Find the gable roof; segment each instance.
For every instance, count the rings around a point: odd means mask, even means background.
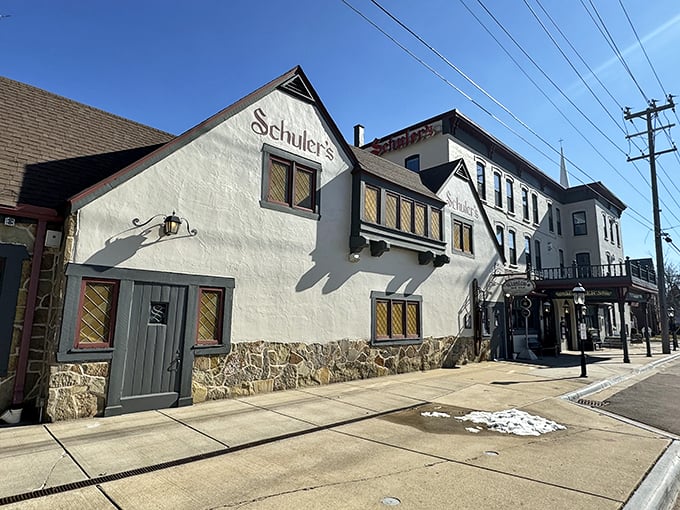
[[[351,148],[358,161],[361,170],[406,189],[442,203],[444,201],[423,183],[419,174],[379,156],[373,154],[365,150],[352,146]]]
[[[233,104],[224,109],[182,134],[136,161],[110,175],[101,181],[73,196],[69,200],[72,210],[78,209],[115,187],[130,179],[212,129],[269,94],[276,89],[314,105],[318,110],[341,147],[350,160],[352,167],[358,163],[344,138],[299,65],[292,69]]]
[[[420,172],[421,179],[424,184],[435,193],[438,193],[453,174],[457,174],[462,178],[469,181],[469,174],[463,159],[459,157],[459,159],[422,170]]]
[[[173,139],[173,135],[68,99],[35,87],[0,76],[0,205],[16,208],[22,204],[56,209],[63,205],[68,197],[93,184]]]

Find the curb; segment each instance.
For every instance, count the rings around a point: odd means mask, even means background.
[[[642,483],[625,505],[622,510],[671,510],[680,492],[680,442],[674,440],[645,478]]]
[[[600,391],[604,389],[617,384],[642,373],[657,368],[662,365],[680,358],[680,352],[678,353],[669,355],[663,358],[655,360],[647,364],[632,370],[628,373],[600,381],[587,386],[584,388],[562,395],[560,399],[571,401],[576,401],[583,397]]]

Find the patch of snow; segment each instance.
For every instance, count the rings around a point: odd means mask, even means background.
[[[469,413],[467,415],[455,418],[462,421],[470,421],[477,424],[484,424],[490,429],[498,432],[526,436],[530,435],[534,436],[559,430],[564,430],[566,427],[550,420],[515,409],[511,409],[492,413],[477,411]]]
[[[448,414],[443,412],[432,411],[434,412],[427,411],[425,412],[421,412],[421,416],[431,417],[442,418],[448,418],[452,417]]]
[[[475,433],[479,433],[481,429],[478,427],[466,427],[466,429],[465,430],[469,431],[467,432]]]

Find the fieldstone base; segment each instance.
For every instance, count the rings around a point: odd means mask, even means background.
[[[91,362],[93,363],[63,364],[50,366],[49,397],[46,412],[47,418],[52,421],[57,421],[102,415],[105,405],[109,366],[108,362]]]
[[[235,397],[265,392],[348,381],[401,373],[445,367],[488,359],[489,342],[482,343],[480,355],[474,356],[473,340],[469,338],[444,337],[440,338],[426,338],[421,344],[402,346],[372,346],[365,340],[345,340],[323,344],[253,342],[234,343],[228,355],[204,356],[195,358],[193,373],[192,394],[194,402]]]

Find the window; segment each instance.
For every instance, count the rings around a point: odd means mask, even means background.
[[[502,199],[501,180],[501,176],[499,172],[494,172],[494,198],[496,207],[502,207]]]
[[[469,254],[473,254],[472,233],[472,225],[454,218],[453,221],[453,250]]]
[[[484,200],[486,199],[485,172],[485,167],[483,163],[477,161],[477,181],[478,193],[481,199]]]
[[[420,168],[420,159],[419,154],[418,154],[407,157],[405,160],[404,166],[408,169],[415,172],[419,172]]]
[[[526,189],[522,189],[521,192],[522,203],[523,215],[523,219],[528,221],[529,219],[529,213],[528,196],[528,192]]]
[[[504,255],[504,229],[502,226],[498,225],[496,227],[496,237],[498,244],[501,249],[501,251]]]
[[[411,232],[413,229],[413,201],[405,198],[401,197],[400,202],[400,230],[407,232]]]
[[[430,217],[431,221],[431,233],[430,237],[434,239],[441,240],[441,235],[442,231],[441,224],[442,216],[440,210],[436,210],[432,209]]]
[[[510,230],[508,232],[508,255],[510,265],[517,265],[516,248],[516,235],[514,231]]]
[[[577,211],[572,214],[573,222],[573,236],[582,235],[587,235],[586,215],[585,211]]]
[[[538,200],[538,198],[536,194],[532,194],[532,203],[533,223],[538,225],[539,221]]]
[[[535,240],[534,244],[535,252],[535,269],[537,270],[541,270],[542,268],[541,249],[541,245],[540,240]]]
[[[553,207],[551,203],[548,203],[547,206],[548,223],[548,227],[550,232],[554,232],[554,222]]]
[[[529,237],[525,235],[524,241],[525,263],[527,267],[531,267],[532,263],[531,254],[531,241]]]
[[[398,208],[399,196],[391,193],[387,193],[386,196],[385,219],[385,225],[390,228],[397,229],[398,223]]]
[[[609,225],[611,242],[613,245],[614,241],[614,237],[613,228],[614,221],[612,220],[610,220]]]
[[[510,213],[514,213],[514,194],[513,181],[510,179],[506,179],[506,197],[507,211]]]
[[[561,213],[559,208],[556,208],[556,219],[557,233],[558,235],[562,235],[562,234]]]
[[[615,223],[614,228],[615,226],[616,243],[619,248],[621,245],[620,243],[619,228],[617,223]]]
[[[602,215],[603,221],[603,229],[604,239],[607,240],[608,240],[608,236],[607,219],[606,214],[603,213]]]
[[[196,344],[201,345],[215,345],[221,343],[222,339],[222,326],[224,295],[224,289],[199,288],[199,296]]]
[[[426,222],[427,210],[426,206],[422,204],[416,203],[414,211],[414,233],[420,236],[426,236]]]
[[[97,348],[106,348],[111,347],[113,336],[115,317],[115,313],[118,291],[118,282],[109,280],[84,279],[82,281],[80,300],[78,324],[74,346],[78,349]]]
[[[365,186],[364,203],[364,220],[373,223],[379,223],[380,213],[380,189],[370,186]]]
[[[561,249],[559,249],[558,252],[559,262],[559,266],[560,268],[564,268],[564,251]]]
[[[267,201],[297,209],[316,211],[316,170],[302,165],[296,162],[270,155]]]
[[[373,330],[372,338],[375,343],[413,343],[421,340],[421,296],[409,296],[372,292],[371,296],[372,300]]]

